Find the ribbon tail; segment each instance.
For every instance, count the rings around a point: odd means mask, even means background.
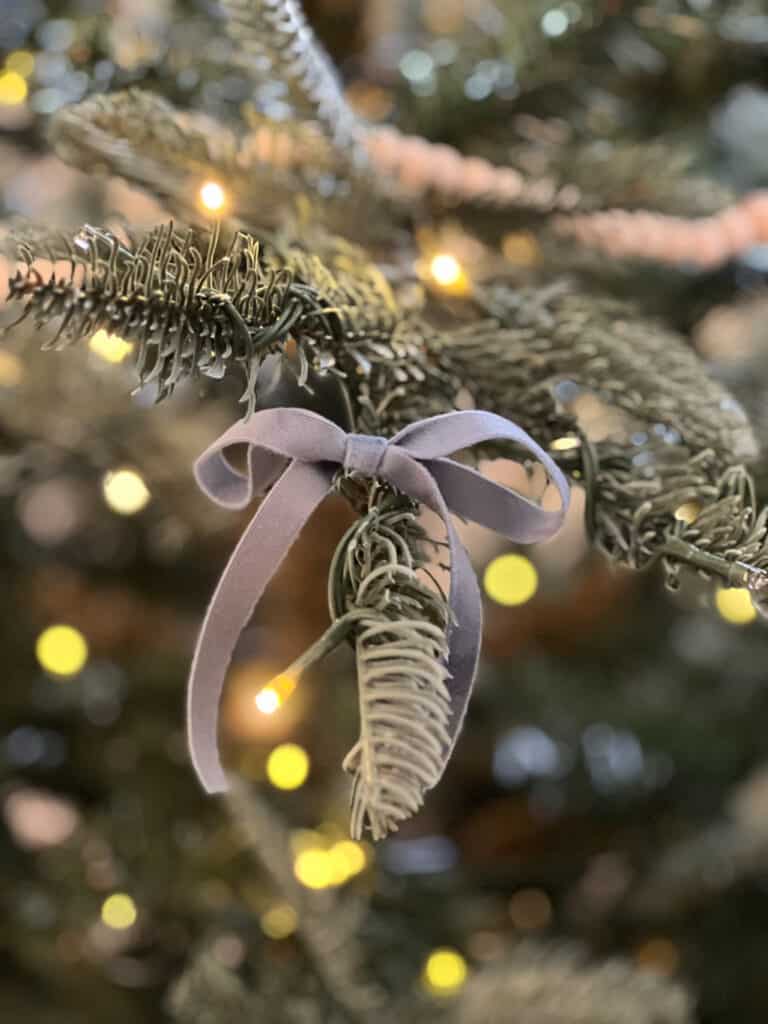
[[[228,787],[218,750],[218,728],[219,706],[227,671],[237,643],[266,587],[314,510],[332,488],[332,477],[329,470],[320,465],[294,461],[265,498],[243,534],[222,574],[206,613],[197,641],[187,690],[187,727],[190,756],[195,770],[207,793],[224,792]]]
[[[450,606],[455,622],[449,636],[448,670],[450,674],[447,684],[450,693],[452,714],[449,729],[451,743],[446,755],[446,764],[455,746],[462,728],[473,686],[478,664],[482,637],[482,599],[474,570],[466,550],[447,514],[445,518],[450,548],[451,569],[450,586]]]

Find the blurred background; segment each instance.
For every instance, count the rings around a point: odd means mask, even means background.
[[[245,520],[215,509],[195,490],[191,462],[240,412],[232,381],[187,384],[157,408],[148,390],[136,390],[129,343],[100,331],[79,351],[41,354],[39,333],[27,323],[0,345],[0,707],[1,1020],[57,1024],[378,1019],[337,992],[327,966],[343,962],[337,937],[346,933],[381,985],[421,1020],[462,1010],[461,1021],[759,1024],[768,1016],[768,687],[768,632],[741,591],[666,593],[657,574],[618,571],[589,549],[580,519],[582,501],[556,541],[522,553],[479,529],[463,533],[485,588],[486,620],[481,671],[465,730],[444,779],[415,818],[377,846],[347,838],[348,783],[339,766],[357,731],[353,655],[340,650],[297,686],[269,682],[326,627],[326,569],[351,513],[333,500],[320,509],[284,564],[238,650],[223,705],[223,740],[232,769],[255,786],[250,812],[203,796],[187,760],[182,720],[186,671],[205,602]],[[306,13],[341,70],[350,102],[365,116],[596,193],[603,202],[695,213],[693,179],[725,194],[768,186],[768,8],[760,0],[310,0]],[[44,135],[50,114],[91,94],[139,84],[228,124],[258,112],[278,121],[287,117],[280,81],[254,86],[236,67],[213,0],[0,0],[0,218],[73,228],[111,218],[148,226],[166,215],[158,201],[121,181],[71,169],[53,155]],[[768,436],[768,247],[757,247],[718,269],[629,267],[595,256],[589,270],[679,328]],[[448,209],[419,225],[422,287],[440,293],[503,258],[522,281],[581,258],[522,216],[489,226],[489,213]],[[307,940],[299,935],[303,898],[325,929],[311,946],[321,982],[289,1010],[279,1001],[304,986]],[[481,980],[503,969],[510,980],[506,1006],[484,1004]],[[271,841],[300,896],[269,866]],[[246,993],[273,993],[271,1008]],[[14,264],[0,259],[3,286]]]

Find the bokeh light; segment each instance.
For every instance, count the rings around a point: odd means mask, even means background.
[[[517,606],[525,603],[533,597],[538,587],[538,572],[529,559],[519,554],[506,554],[493,559],[486,568],[483,579],[484,588],[487,595],[498,604],[506,606]]]
[[[100,328],[91,338],[89,344],[90,350],[107,362],[114,364],[119,364],[133,351],[133,345],[115,334],[111,334]]]
[[[87,641],[80,631],[69,625],[58,624],[47,628],[38,637],[36,643],[36,656],[39,663],[46,672],[63,677],[73,676],[79,673],[87,662],[89,651]]]
[[[293,907],[286,903],[278,903],[267,909],[260,917],[260,925],[263,932],[268,938],[275,940],[285,939],[295,932],[298,924],[298,917]]]
[[[307,888],[320,890],[333,886],[333,869],[331,861],[327,850],[316,848],[310,848],[300,851],[296,856],[294,862],[294,874],[298,881]]]
[[[269,715],[278,710],[282,702],[280,696],[272,686],[267,686],[258,692],[254,699],[255,705],[261,713]]]
[[[447,947],[434,950],[429,956],[425,963],[422,978],[424,987],[433,994],[441,996],[452,996],[459,992],[465,983],[468,975],[468,968],[465,958],[456,950]]]
[[[543,890],[535,888],[524,888],[516,892],[511,898],[509,904],[509,914],[514,926],[523,931],[536,931],[545,928],[552,922],[552,906],[549,897]]]
[[[104,902],[101,909],[101,920],[108,927],[115,930],[124,930],[133,926],[137,920],[138,912],[134,900],[128,895],[124,893],[113,893]]]
[[[18,71],[12,70],[7,70],[0,74],[0,106],[16,106],[21,104],[26,100],[28,93],[28,86],[26,80]]]
[[[33,72],[35,67],[35,57],[32,52],[25,50],[17,50],[12,52],[6,57],[5,64],[5,70],[15,72],[25,78],[29,78]]]
[[[292,743],[285,743],[274,748],[267,759],[266,768],[267,776],[271,784],[280,790],[293,790],[302,786],[308,777],[310,766],[310,760],[306,751],[299,745]]]
[[[227,196],[223,187],[218,183],[214,181],[208,181],[203,184],[199,191],[199,197],[200,203],[204,210],[213,213],[218,213],[222,212],[227,204]]]
[[[750,592],[745,588],[718,588],[715,597],[715,605],[721,617],[726,621],[735,625],[747,625],[756,619],[757,613],[752,602]]]
[[[102,489],[105,500],[111,509],[121,515],[132,515],[141,511],[149,502],[151,495],[143,479],[136,471],[125,467],[109,472],[103,478]]]

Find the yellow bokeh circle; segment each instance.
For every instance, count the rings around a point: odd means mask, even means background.
[[[66,677],[78,674],[87,662],[89,652],[87,641],[80,631],[69,625],[56,625],[49,627],[40,634],[36,642],[36,656],[39,663],[44,670],[54,675]]]
[[[716,591],[715,601],[716,607],[721,617],[731,624],[744,625],[751,623],[758,616],[752,601],[750,593],[746,588],[721,588]]]
[[[506,554],[491,560],[485,571],[483,581],[486,594],[498,604],[506,606],[515,606],[524,604],[534,596],[538,587],[538,574],[536,568],[527,557],[517,554]]]
[[[434,950],[425,961],[422,979],[424,987],[433,994],[443,996],[448,996],[456,994],[466,982],[468,971],[466,960],[457,950],[445,947]]]
[[[267,776],[271,784],[281,790],[293,790],[299,788],[306,780],[309,774],[310,762],[307,752],[297,744],[291,743],[284,743],[274,748],[269,755],[266,765]]]

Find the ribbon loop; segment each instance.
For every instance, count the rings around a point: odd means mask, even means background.
[[[226,673],[240,635],[263,592],[313,510],[332,489],[336,468],[384,479],[400,491],[437,512],[445,524],[450,548],[451,576],[449,601],[455,625],[449,637],[448,680],[452,705],[449,754],[459,735],[476,671],[482,628],[482,604],[478,585],[467,554],[451,522],[450,511],[488,527],[517,542],[528,543],[545,539],[558,531],[568,506],[570,488],[558,467],[524,430],[499,416],[475,410],[447,413],[414,423],[391,438],[346,433],[321,415],[304,409],[265,409],[231,428],[200,457],[194,470],[199,487],[215,502],[229,508],[244,508],[253,497],[270,490],[230,558],[207,610],[197,643],[188,686],[188,736],[192,762],[206,791],[219,792],[228,788],[217,745],[218,708]],[[518,493],[485,478],[479,472],[448,457],[456,451],[491,440],[509,440],[531,453],[542,463],[561,495],[561,509],[549,512]],[[226,456],[231,446],[247,445],[246,471],[239,471]]]

